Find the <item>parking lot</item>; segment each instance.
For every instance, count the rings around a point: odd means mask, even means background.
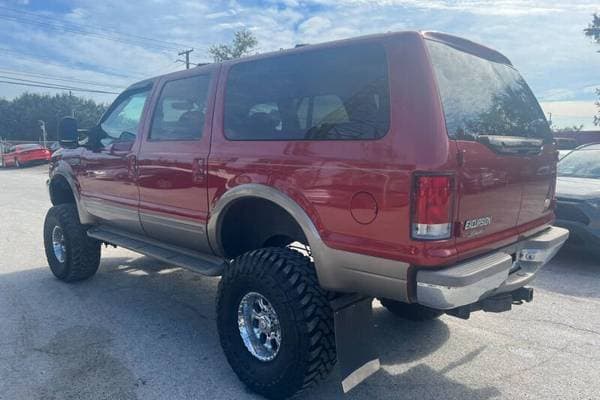
[[[103,249],[103,260],[98,274],[90,281],[69,285],[55,279],[47,268],[42,239],[43,218],[50,204],[45,187],[47,166],[21,169],[0,169],[0,399],[234,399],[257,398],[243,387],[229,367],[219,345],[215,324],[214,300],[218,279],[196,275],[122,249]],[[373,339],[380,350],[382,369],[345,397],[349,399],[599,399],[600,393],[600,262],[589,256],[562,251],[543,271],[534,284],[535,301],[502,314],[475,313],[468,322],[446,316],[437,321],[414,323],[396,319],[376,303],[374,312],[375,332]],[[335,369],[328,381],[299,397],[306,399],[331,399],[344,397],[337,385],[338,374]]]

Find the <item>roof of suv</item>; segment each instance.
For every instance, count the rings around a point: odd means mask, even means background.
[[[393,32],[361,36],[315,44],[304,45],[293,48],[270,52],[244,57],[244,60],[265,58],[285,54],[291,54],[304,52],[312,49],[319,48],[334,47],[356,41],[380,39],[396,36],[412,36],[417,35],[430,40],[434,40],[448,45],[460,50],[494,62],[510,65],[512,65],[511,61],[505,56],[499,52],[490,48],[463,38],[445,33],[430,31],[401,31],[399,32]],[[196,72],[210,70],[221,64],[239,63],[239,59],[225,61],[221,63],[215,63],[203,64],[193,69],[174,72],[158,76],[135,83],[128,88],[128,90],[146,86],[157,79],[164,77],[193,75]]]

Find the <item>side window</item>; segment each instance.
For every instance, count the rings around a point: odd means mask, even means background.
[[[383,46],[376,44],[363,44],[323,49],[244,62],[234,65],[229,72],[226,86],[224,116],[225,136],[231,140],[365,140],[381,138],[389,129],[389,91],[387,58]]]
[[[312,126],[318,126],[322,124],[338,124],[350,122],[345,106],[340,98],[336,95],[324,95],[315,97],[313,101]]]
[[[106,146],[116,140],[134,140],[138,133],[139,126],[144,106],[150,90],[146,90],[134,92],[129,95],[124,95],[116,100],[118,102],[111,112],[103,121],[100,125],[104,135],[100,140],[102,144]]]
[[[149,139],[154,141],[175,140],[196,140],[201,138],[204,130],[210,75],[201,75],[167,82],[164,86],[154,111]]]

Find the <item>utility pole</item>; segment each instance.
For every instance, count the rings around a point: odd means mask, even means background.
[[[190,67],[190,53],[194,51],[193,47],[192,49],[185,50],[178,53],[179,56],[185,55],[185,61],[186,69],[189,69]],[[182,59],[181,61],[183,62]],[[180,61],[179,59],[178,61]]]
[[[44,148],[47,148],[47,137],[46,126],[45,121],[41,120],[38,120],[38,123],[42,132],[42,136],[43,144]]]

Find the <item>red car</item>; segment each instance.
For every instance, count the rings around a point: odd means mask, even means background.
[[[74,118],[64,118],[59,129],[63,148],[52,155],[49,188],[52,205],[43,227],[46,253],[52,273],[66,283],[90,278],[99,268],[102,243],[121,246],[206,275],[222,275],[217,296],[217,326],[223,350],[235,373],[251,389],[270,398],[286,398],[326,377],[338,360],[345,391],[379,368],[379,360],[371,355],[370,297],[378,297],[389,311],[406,319],[432,319],[446,313],[466,319],[472,311],[501,312],[532,299],[533,289],[526,287],[566,241],[569,231],[553,226],[557,152],[548,123],[533,93],[509,60],[497,51],[455,36],[436,33],[405,32],[371,36],[304,47],[203,66],[138,82],[123,92],[81,142]]]
[[[51,159],[51,153],[49,150],[38,144],[19,144],[8,148],[7,152],[1,155],[2,159],[1,165],[8,167],[12,166],[19,168],[26,165],[45,163]]]

